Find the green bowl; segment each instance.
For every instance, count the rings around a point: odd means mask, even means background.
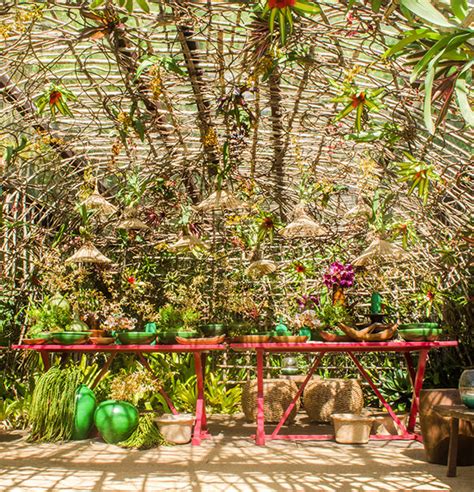
[[[439,328],[437,323],[413,323],[409,324],[401,325],[398,330],[401,337],[406,341],[434,341],[439,338],[443,331],[441,328]]]
[[[165,344],[176,344],[176,336],[187,339],[192,338],[197,338],[199,335],[197,331],[186,331],[177,329],[179,330],[171,330],[159,332],[159,337],[160,343]]]
[[[210,324],[204,325],[200,327],[200,330],[204,336],[211,337],[218,336],[222,335],[226,333],[226,327],[221,323],[213,323],[215,324]]]
[[[52,333],[50,340],[52,343],[64,345],[74,345],[83,344],[87,341],[89,337],[88,333],[71,332],[63,331],[65,332]]]
[[[125,345],[146,345],[150,343],[156,339],[156,334],[152,333],[144,332],[120,332],[115,335],[121,343]]]

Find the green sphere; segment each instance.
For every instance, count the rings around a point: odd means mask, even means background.
[[[115,444],[125,440],[131,435],[138,425],[138,420],[139,416],[138,411],[133,405],[127,402],[114,400],[107,400],[99,405],[96,410],[94,416],[94,422],[100,434],[104,441],[110,444]]]
[[[93,391],[84,385],[80,385],[76,392],[76,400],[74,422],[74,427],[72,437],[73,440],[80,440],[87,439],[94,421],[94,413],[96,406],[96,399]]]

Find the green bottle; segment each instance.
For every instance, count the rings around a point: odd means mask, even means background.
[[[382,300],[380,294],[377,292],[373,292],[371,298],[371,314],[379,314],[381,313],[382,305]]]

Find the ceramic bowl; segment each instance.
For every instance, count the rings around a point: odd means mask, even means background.
[[[83,344],[87,342],[89,337],[89,333],[79,332],[69,332],[65,331],[63,332],[53,333],[51,336],[52,343],[64,345],[74,345]]]
[[[121,343],[125,345],[147,345],[154,341],[157,335],[153,333],[141,332],[120,332],[115,335]]]

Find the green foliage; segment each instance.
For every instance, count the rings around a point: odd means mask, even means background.
[[[415,14],[419,21],[415,23],[422,26],[403,33],[403,37],[383,55],[386,57],[406,55],[414,65],[410,79],[412,83],[424,76],[423,84],[424,88],[424,123],[430,133],[434,134],[436,129],[446,116],[454,96],[455,95],[461,115],[470,126],[474,125],[474,113],[470,107],[468,95],[468,87],[472,80],[472,41],[474,37],[474,30],[470,28],[469,22],[465,22],[468,11],[466,0],[451,0],[451,10],[448,14],[449,18],[444,15],[428,0],[401,0],[400,4],[404,12],[411,21],[411,16],[407,11]],[[432,104],[437,100],[441,101],[441,108],[434,124]]]
[[[408,193],[411,194],[416,190],[418,190],[418,196],[423,200],[423,204],[426,205],[428,200],[430,189],[434,182],[440,182],[440,177],[433,166],[417,159],[408,152],[402,152],[408,160],[400,162],[394,162],[394,164],[399,166],[397,171],[400,176],[399,181],[409,183],[410,187]]]
[[[386,370],[380,377],[380,384],[379,389],[382,395],[396,412],[402,412],[409,411],[412,394],[411,382],[408,374],[406,370],[401,368],[393,368],[390,370]]]
[[[162,67],[166,71],[178,75],[182,77],[187,77],[187,72],[186,68],[181,66],[178,59],[175,57],[169,56],[147,55],[141,58],[140,63],[137,68],[135,75],[135,79],[140,78],[144,72],[147,72],[150,68],[155,67]]]
[[[147,0],[111,0],[119,6],[124,8],[130,13],[132,13],[136,7],[135,6],[135,2],[139,8],[144,11],[148,13],[150,12],[150,8],[149,4]],[[91,10],[99,7],[106,3],[109,0],[93,0],[90,5]]]
[[[159,431],[154,421],[155,417],[154,413],[147,413],[140,416],[138,425],[130,437],[125,441],[118,443],[119,447],[139,449],[145,450],[153,448],[166,443]]]
[[[315,306],[316,316],[320,321],[323,329],[337,327],[339,323],[351,323],[351,316],[347,308],[343,305],[339,303],[333,304],[328,294],[320,296],[320,306]]]
[[[217,372],[209,372],[206,376],[206,383],[205,387],[206,403],[208,405],[212,412],[222,414],[234,414],[240,410],[240,406],[242,390],[241,386],[237,385],[232,387],[225,385],[224,374],[221,370]]]
[[[167,304],[160,308],[158,312],[157,322],[160,330],[163,331],[178,329],[193,329],[199,321],[201,316],[199,312],[191,308],[177,308],[170,304]]]
[[[73,115],[68,105],[68,101],[74,101],[78,99],[71,91],[62,85],[53,83],[35,100],[39,114],[43,114],[46,108],[50,110],[53,120],[58,112],[64,116],[68,116],[72,117]]]
[[[51,298],[45,298],[41,304],[35,304],[31,302],[26,314],[30,324],[28,332],[31,335],[36,335],[42,332],[52,332],[65,331],[73,320],[73,316],[68,303],[64,300],[66,302],[55,302],[53,301],[59,297],[55,297]]]
[[[14,429],[24,429],[27,427],[29,418],[29,411],[31,403],[31,395],[27,395],[24,397],[14,399],[12,398],[0,399],[0,423],[3,423],[6,427]]]
[[[4,154],[4,158],[7,165],[13,163],[16,157],[20,155],[22,151],[26,149],[29,143],[28,139],[25,135],[21,135],[19,143],[17,140],[16,145],[10,145],[6,146]]]
[[[76,391],[82,379],[81,371],[75,367],[61,368],[54,366],[39,378],[33,393],[29,417],[31,428],[29,439],[33,441],[52,442],[69,440],[73,433]]]

